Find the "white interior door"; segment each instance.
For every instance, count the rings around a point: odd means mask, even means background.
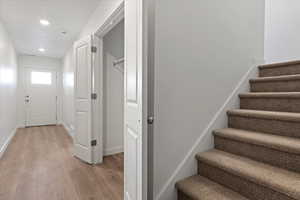
[[[92,80],[92,58],[91,53],[92,43],[91,36],[76,42],[74,46],[75,78],[75,124],[74,147],[74,155],[84,161],[88,163],[92,163],[92,117],[91,109]]]
[[[88,163],[92,164],[97,163],[102,161],[102,153],[101,142],[99,142],[99,134],[95,134],[102,131],[100,126],[93,120],[98,119],[95,115],[96,111],[100,108],[99,105],[99,99],[97,98],[98,94],[99,84],[95,79],[95,73],[98,72],[96,64],[100,61],[95,51],[94,53],[93,39],[92,35],[89,37],[85,38],[78,41],[74,44],[75,82],[75,124],[74,147],[74,155],[80,159]]]
[[[124,158],[125,162],[125,167],[124,171],[125,177],[125,186],[124,190],[126,200],[145,200],[147,192],[146,186],[147,180],[147,151],[146,153],[147,145],[146,133],[143,129],[143,112],[146,112],[146,106],[143,106],[143,98],[146,93],[143,89],[145,78],[143,80],[143,72],[145,75],[144,66],[144,42],[145,38],[143,38],[143,0],[125,0],[125,71],[124,75],[125,81],[125,100],[124,104],[125,108],[124,138],[125,150]]]
[[[32,126],[51,125],[57,123],[57,84],[56,71],[50,70],[45,70],[30,68],[25,69],[26,91],[25,97],[26,113],[26,126]]]

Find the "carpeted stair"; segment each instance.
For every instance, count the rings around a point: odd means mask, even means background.
[[[228,110],[228,128],[213,131],[215,145],[215,149],[202,153],[197,154],[196,158],[198,162],[198,174],[180,181],[176,185],[178,193],[178,200],[300,200],[300,61],[289,62],[259,66],[259,78],[249,80],[251,93],[240,94],[240,109]]]

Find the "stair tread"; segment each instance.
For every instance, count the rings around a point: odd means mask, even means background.
[[[287,66],[296,65],[300,64],[300,60],[296,60],[294,61],[283,62],[277,63],[266,64],[258,66],[260,70],[261,69],[274,68],[283,67]]]
[[[230,110],[226,113],[229,115],[234,115],[243,117],[260,118],[274,120],[286,121],[293,122],[300,122],[300,113],[285,112],[269,111],[257,110],[239,109],[232,109],[234,110]]]
[[[225,128],[223,129],[215,130],[214,133],[215,135],[220,137],[238,141],[266,147],[281,151],[282,151],[295,154],[300,154],[300,139],[288,137],[269,134],[264,133],[245,130],[230,128]]]
[[[259,69],[267,69],[272,68],[283,67],[287,66],[296,65],[300,64],[300,60],[296,60],[294,61],[283,62],[277,63],[266,64],[258,66]]]
[[[191,198],[197,200],[248,200],[248,199],[233,191],[204,177],[199,175],[195,175],[195,176],[190,177],[176,183],[176,188]]]
[[[251,82],[249,83],[265,82],[281,81],[285,81],[300,80],[300,74],[294,74],[292,75],[283,75],[277,76],[263,77],[251,79],[249,81]]]
[[[300,92],[248,92],[250,93],[245,93],[239,94],[239,97],[242,98],[296,98],[296,99],[300,98]]]
[[[207,152],[197,154],[197,158],[198,160],[206,163],[240,177],[248,180],[255,183],[271,189],[286,195],[292,198],[300,199],[300,174],[283,169],[266,164],[259,162],[243,157],[235,155],[225,152],[214,149]]]

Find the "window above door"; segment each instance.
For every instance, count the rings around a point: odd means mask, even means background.
[[[50,72],[44,72],[32,71],[31,74],[31,84],[35,85],[39,84],[40,85],[51,85],[52,83],[52,73]]]

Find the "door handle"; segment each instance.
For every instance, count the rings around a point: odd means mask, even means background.
[[[147,120],[147,122],[150,126],[151,125],[154,123],[154,117],[153,116],[149,116]]]

